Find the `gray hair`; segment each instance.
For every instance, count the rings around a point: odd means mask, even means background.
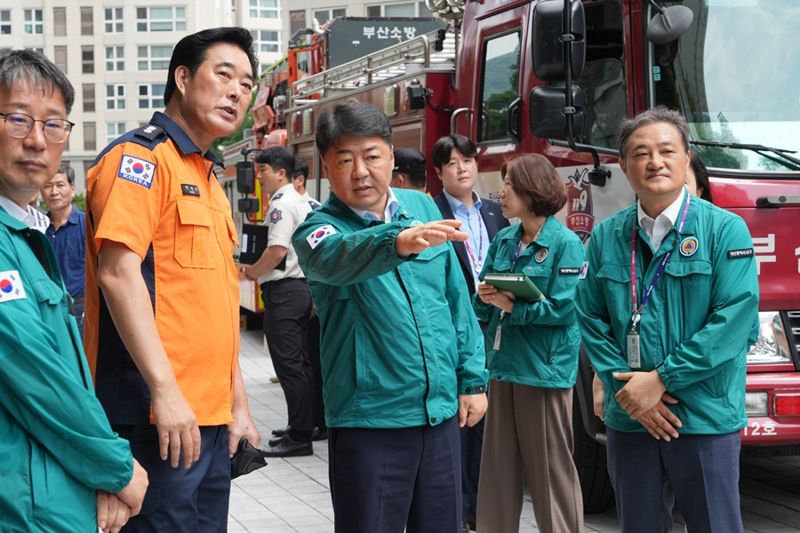
[[[74,101],[74,90],[70,82],[59,68],[42,54],[33,50],[8,50],[0,53],[0,88],[4,88],[10,91],[16,83],[28,81],[32,86],[41,87],[43,94],[46,88],[51,91],[58,89],[61,93],[66,106],[67,113],[69,113]]]
[[[667,108],[663,106],[659,106],[643,112],[630,119],[625,119],[620,123],[619,142],[619,153],[621,158],[625,158],[630,136],[638,129],[647,125],[655,123],[665,123],[673,126],[678,131],[685,149],[689,151],[689,129],[686,119],[678,112]]]
[[[75,185],[75,171],[70,165],[66,163],[62,163],[59,168],[56,174],[65,174],[70,185]]]
[[[392,130],[388,118],[380,109],[372,105],[352,100],[347,100],[323,111],[319,118],[316,130],[315,139],[319,154],[324,157],[325,153],[339,139],[343,137],[378,137],[382,139],[390,146],[392,145]]]

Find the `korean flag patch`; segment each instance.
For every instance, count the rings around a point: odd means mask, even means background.
[[[316,248],[322,241],[331,235],[335,234],[336,232],[335,228],[330,225],[326,225],[318,228],[313,231],[308,235],[306,239],[310,246],[312,250]]]
[[[118,177],[136,183],[150,190],[152,183],[156,168],[155,164],[149,161],[128,155],[123,155],[118,172]]]
[[[17,270],[12,270],[10,271],[0,272],[0,303],[26,298],[26,293]]]

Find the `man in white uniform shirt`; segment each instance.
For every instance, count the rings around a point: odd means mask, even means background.
[[[259,177],[263,190],[271,196],[266,219],[269,229],[266,249],[255,264],[242,266],[243,273],[250,279],[257,279],[261,287],[265,310],[263,328],[274,367],[284,393],[287,405],[289,426],[287,431],[264,452],[269,457],[282,457],[312,455],[313,412],[311,402],[311,368],[308,355],[307,332],[312,303],[304,273],[299,266],[291,240],[293,232],[311,210],[311,205],[296,191],[291,182],[295,162],[293,157],[285,148],[273,147],[258,152],[254,160],[259,166]]]

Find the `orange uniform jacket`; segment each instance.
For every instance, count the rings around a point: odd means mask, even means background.
[[[122,243],[142,258],[142,274],[149,290],[158,332],[181,390],[202,426],[226,424],[232,420],[232,394],[239,347],[239,294],[237,273],[233,260],[233,246],[236,236],[226,195],[211,170],[216,160],[211,153],[204,155],[176,123],[162,113],[155,113],[149,125],[123,135],[104,150],[87,173],[87,246],[85,312],[85,349],[96,381],[96,392],[112,424],[146,424],[152,422],[149,390],[120,339],[97,282],[97,256],[106,240]]]

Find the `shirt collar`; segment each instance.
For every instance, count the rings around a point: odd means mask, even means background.
[[[391,221],[399,207],[399,203],[391,187],[390,186],[387,190],[388,199],[384,213],[384,221],[387,222]],[[364,220],[371,221],[378,221],[380,220],[377,215],[367,210],[363,210],[352,207],[350,207],[351,210]]]
[[[292,193],[296,193],[299,197],[299,193],[295,190],[293,185],[290,183],[279,188],[272,197],[278,196],[279,194],[284,195],[288,194],[292,196]]]
[[[155,112],[151,118],[150,123],[162,128],[173,141],[183,155],[187,155],[197,153],[216,164],[222,164],[218,157],[210,150],[203,154],[202,150],[196,145],[175,121],[165,114],[161,112]]]
[[[464,213],[469,213],[469,211],[464,203],[459,200],[443,189],[442,191],[451,208],[451,209],[454,214],[462,209],[466,212]],[[478,210],[481,208],[482,204],[481,198],[473,191],[472,193],[473,201],[473,208]]]
[[[10,215],[14,218],[21,222],[25,223],[28,216],[28,211],[6,197],[0,195],[0,206]]]
[[[678,218],[682,204],[686,194],[689,193],[684,185],[682,192],[675,201],[671,204],[654,219],[648,216],[641,207],[641,202],[637,199],[637,218],[641,226],[646,222],[654,224],[656,219],[663,218],[669,221],[671,227],[674,227]]]

